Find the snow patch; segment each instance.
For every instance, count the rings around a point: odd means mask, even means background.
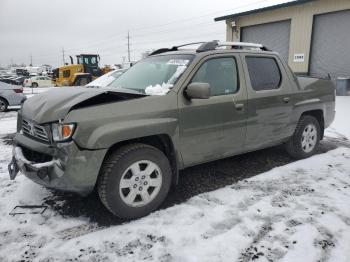
[[[152,86],[152,85],[145,88],[145,93],[148,95],[165,95],[169,92],[173,85],[169,84],[167,84],[163,83],[162,85],[158,85]]]
[[[168,63],[171,61],[172,64],[176,64],[179,65],[176,70],[175,72],[169,80],[168,83],[163,83],[162,85],[156,84],[158,85],[152,86],[152,85],[145,88],[145,93],[148,95],[164,95],[168,93],[173,86],[175,82],[186,69],[187,67],[188,60],[173,61],[171,59]]]

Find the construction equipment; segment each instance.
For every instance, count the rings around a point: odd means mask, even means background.
[[[93,80],[112,70],[107,66],[103,68],[99,68],[99,63],[100,57],[96,54],[81,54],[76,56],[78,62],[74,65],[73,58],[70,55],[71,65],[67,64],[53,70],[53,81],[56,86],[83,86],[87,84]]]

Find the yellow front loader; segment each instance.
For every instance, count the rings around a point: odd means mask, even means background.
[[[72,58],[70,55],[71,63],[70,65],[67,64],[53,70],[53,81],[55,86],[83,86],[111,70],[109,67],[101,68],[99,67],[99,63],[100,57],[96,54],[82,54],[77,56],[77,62],[75,65]]]

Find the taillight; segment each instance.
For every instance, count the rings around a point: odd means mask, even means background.
[[[13,89],[15,93],[23,93],[23,89]]]

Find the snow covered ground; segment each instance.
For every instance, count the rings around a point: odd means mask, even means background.
[[[9,213],[17,204],[40,204],[55,194],[33,183],[20,174],[14,182],[8,179],[7,166],[11,156],[11,148],[6,135],[15,132],[16,111],[0,114],[0,261],[142,261],[292,261],[336,261],[350,261],[350,144],[346,137],[350,138],[350,125],[347,121],[347,115],[350,110],[350,97],[337,97],[337,115],[334,123],[325,134],[342,142],[344,146],[308,159],[291,163],[214,191],[199,194],[180,204],[156,212],[144,218],[114,226],[105,227],[92,222],[85,216],[77,217],[63,216],[50,207],[43,215],[24,214],[10,217]],[[56,203],[63,207],[70,203]]]
[[[345,136],[350,140],[350,116],[349,118],[350,111],[350,107],[349,105],[350,101],[349,97],[345,96],[338,96],[336,101],[337,105],[336,110],[336,116],[335,120],[332,125],[327,131],[329,133],[325,133],[329,136],[333,136],[330,134],[334,131],[344,135]]]

